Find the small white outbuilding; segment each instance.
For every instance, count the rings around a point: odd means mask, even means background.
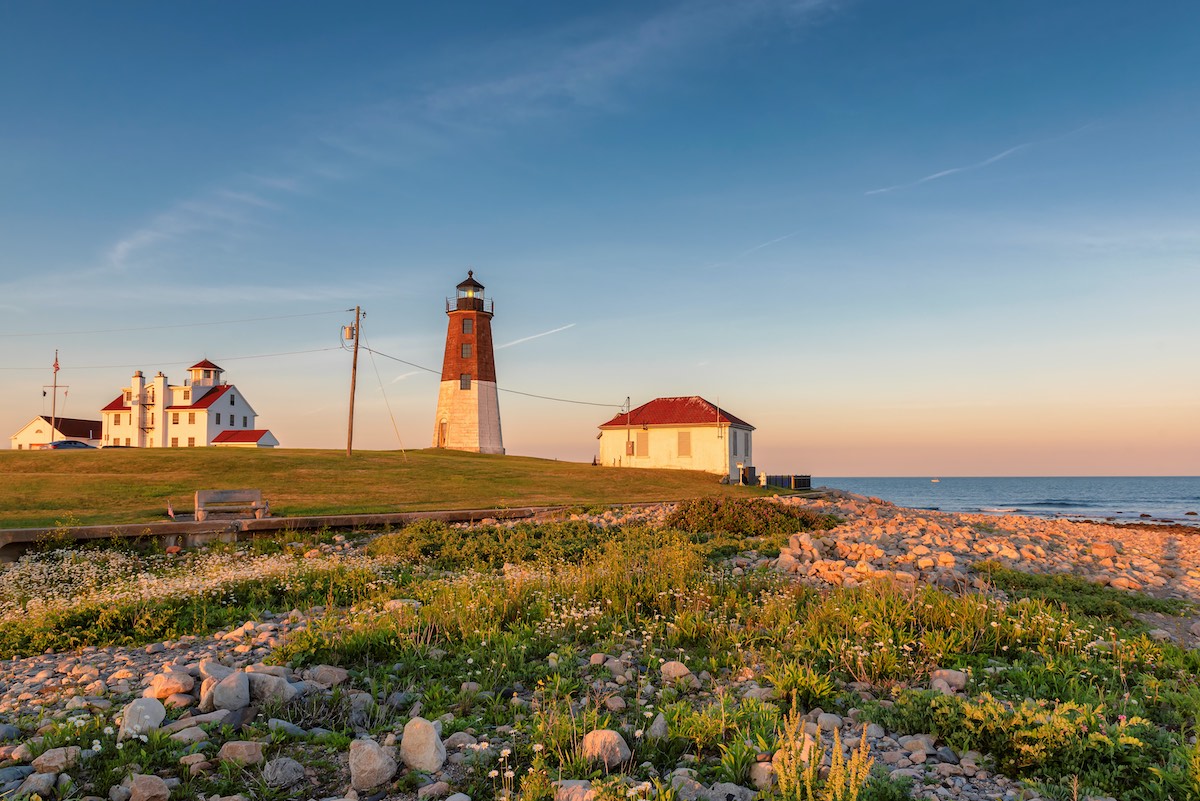
[[[752,425],[698,396],[658,398],[627,412],[620,413],[599,427],[599,462],[602,466],[691,469],[727,476],[732,483],[739,481],[745,469],[753,470]]]
[[[94,446],[99,446],[102,427],[101,421],[59,417],[53,418],[40,414],[10,437],[10,447],[14,450],[36,450],[54,441],[65,440],[74,440]]]

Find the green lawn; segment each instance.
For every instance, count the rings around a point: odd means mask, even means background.
[[[208,449],[114,449],[90,451],[0,451],[0,528],[53,526],[60,523],[109,524],[163,520],[169,499],[177,512],[191,512],[196,489],[262,489],[275,516],[504,507],[535,505],[583,505],[665,500],[714,495],[758,493],[762,491],[721,485],[715,476],[692,471],[617,469],[524,457],[483,455],[432,449],[406,452],[360,451],[348,459],[342,451],[283,449],[278,450]]]

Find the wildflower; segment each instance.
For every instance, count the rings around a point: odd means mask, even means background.
[[[511,755],[511,749],[505,748],[500,751],[500,758],[506,758]]]
[[[505,778],[511,779],[514,778],[515,774],[513,770],[509,769],[510,770],[506,770],[504,774]]]
[[[537,752],[541,752],[544,748],[543,744],[539,743],[532,744],[532,749],[535,753]]]
[[[638,739],[642,738],[644,734],[644,730],[642,729],[637,729],[634,733],[635,738]]]
[[[497,770],[493,769],[487,774],[488,778],[496,778],[499,774]]]

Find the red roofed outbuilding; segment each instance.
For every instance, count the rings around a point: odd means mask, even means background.
[[[739,481],[746,472],[753,473],[752,452],[752,434],[754,426],[699,396],[658,398],[614,417],[600,426],[600,463],[605,466],[692,469],[728,477],[729,481]]]

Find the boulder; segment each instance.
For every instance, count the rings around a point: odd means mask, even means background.
[[[195,681],[190,674],[180,671],[169,671],[154,676],[144,693],[145,697],[163,699],[176,694],[187,693],[194,687]]]
[[[57,773],[33,773],[24,779],[12,797],[17,798],[36,794],[42,798],[48,798],[56,787]]]
[[[617,767],[631,759],[631,752],[621,733],[611,730],[602,729],[590,732],[585,736],[582,742],[583,757],[592,762],[602,763],[607,771]]]
[[[122,713],[122,721],[118,735],[119,740],[147,733],[161,725],[166,716],[166,710],[161,701],[153,698],[139,698],[126,705]]]
[[[254,741],[227,741],[219,750],[217,757],[220,761],[238,764],[244,766],[255,765],[263,762],[263,743]]]
[[[250,697],[253,702],[258,703],[275,700],[285,703],[289,702],[300,693],[285,678],[264,672],[249,672],[244,674],[249,681]]]
[[[251,686],[248,674],[239,671],[231,673],[218,681],[213,690],[212,702],[215,709],[238,710],[249,706],[251,695]]]
[[[671,682],[684,678],[691,675],[690,669],[680,661],[670,661],[663,664],[660,669],[661,674],[664,681]]]
[[[266,763],[263,769],[263,779],[272,788],[289,788],[303,781],[305,777],[304,767],[300,763],[293,759],[285,757],[279,757]]]
[[[355,790],[368,790],[382,785],[390,781],[397,771],[398,766],[394,758],[373,740],[365,739],[358,739],[351,742],[349,752],[349,765],[351,776],[351,787]]]
[[[930,677],[931,681],[943,680],[952,691],[959,692],[963,691],[967,685],[968,677],[966,673],[958,670],[944,669],[936,669],[931,672]]]
[[[413,717],[404,727],[400,750],[400,756],[405,765],[410,768],[432,773],[440,769],[446,760],[446,750],[441,740],[438,728],[431,722],[419,717]]]
[[[307,679],[327,688],[331,688],[344,683],[348,680],[349,675],[348,671],[342,668],[328,665],[319,665],[310,669],[304,674]]]
[[[155,775],[135,774],[129,786],[129,801],[167,801],[170,795],[170,789],[163,779]]]
[[[70,746],[50,749],[46,751],[32,761],[32,766],[37,773],[60,773],[73,767],[78,763],[82,749],[77,746]]]
[[[554,790],[554,801],[594,801],[597,792],[592,788],[591,782],[586,780],[560,780],[552,783]]]

